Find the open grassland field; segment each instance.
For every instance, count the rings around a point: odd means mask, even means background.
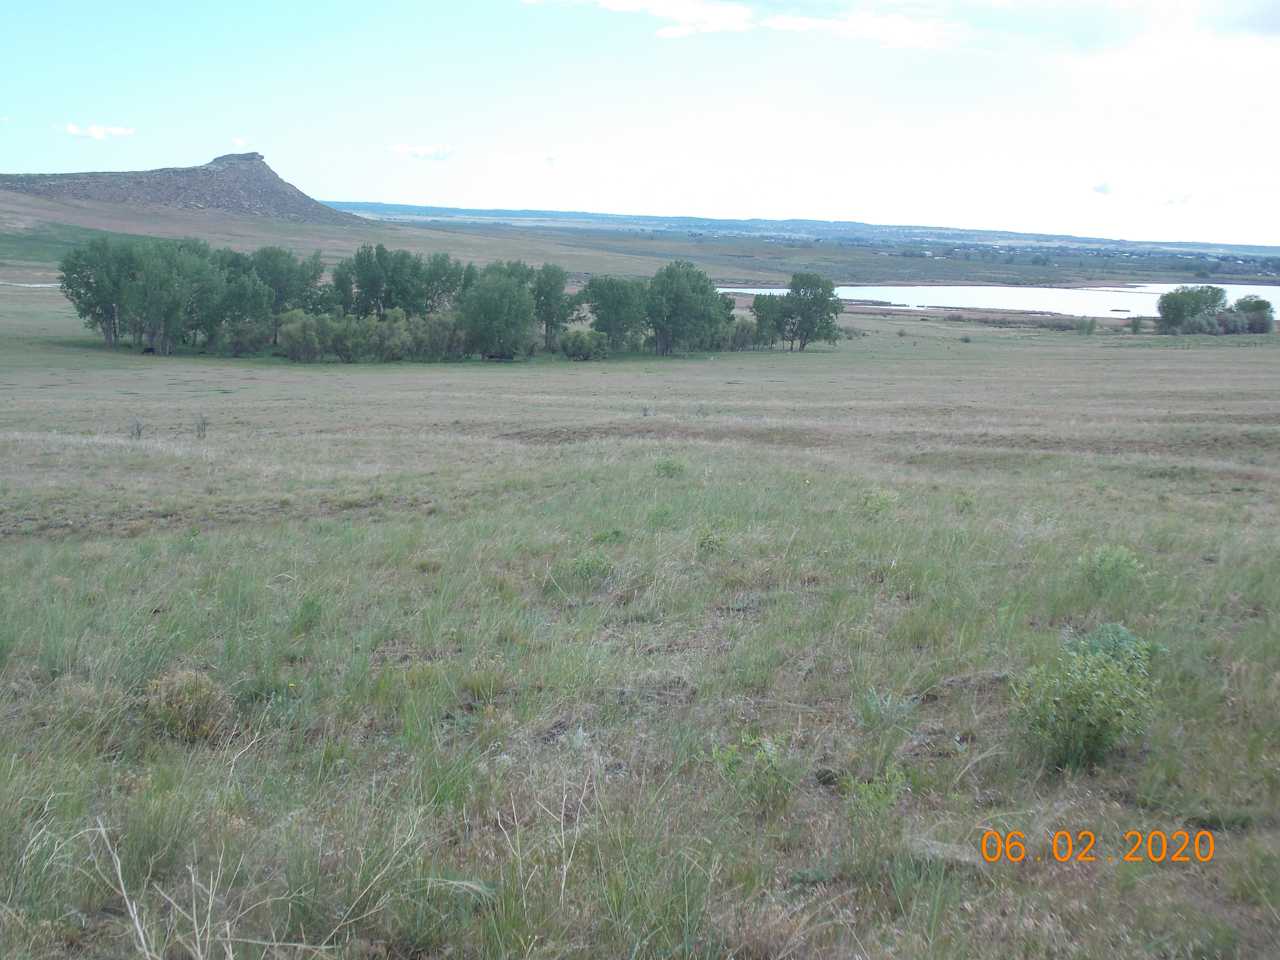
[[[859,316],[865,335],[832,349],[586,363],[319,366],[106,352],[55,291],[0,288],[0,954],[6,958],[491,957],[1241,958],[1275,956],[1280,924],[1280,340],[1068,334]],[[1153,645],[1147,730],[1092,766],[1060,773],[1026,737],[1016,706],[1020,679],[1097,626],[1117,621]],[[1122,862],[1125,831],[1213,831],[1210,862]],[[1047,840],[1053,830],[1096,833],[1094,862],[1054,863]],[[1024,862],[987,864],[977,854],[986,830],[1025,832]]]
[[[1134,259],[1121,255],[1096,255],[1077,250],[1051,250],[1050,263],[1035,263],[1031,252],[970,251],[969,257],[927,258],[920,254],[926,245],[941,251],[948,244],[914,245],[908,250],[820,243],[583,228],[434,222],[419,226],[372,220],[351,227],[294,223],[209,210],[193,210],[68,200],[56,201],[0,190],[0,282],[56,282],[56,260],[75,246],[103,234],[142,235],[178,238],[197,235],[215,245],[245,250],[277,244],[304,255],[320,249],[330,264],[367,242],[424,253],[445,252],[477,264],[513,259],[561,264],[576,278],[598,273],[647,277],[672,259],[689,259],[723,284],[785,283],[795,271],[813,271],[843,283],[995,283],[1061,285],[1135,282],[1195,282],[1203,264],[1170,256]],[[1248,270],[1234,280],[1257,281],[1257,266],[1235,267],[1228,262],[1213,282],[1231,282],[1231,270]]]

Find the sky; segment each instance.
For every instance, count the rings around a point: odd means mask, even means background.
[[[0,173],[123,170],[199,164],[227,152],[259,151],[280,175],[316,198],[483,208],[515,208],[734,218],[803,218],[1061,233],[1129,239],[1280,244],[1280,115],[1280,0],[391,0],[364,5],[227,0],[205,5],[49,1],[9,10],[0,33]]]

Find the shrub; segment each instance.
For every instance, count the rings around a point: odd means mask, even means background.
[[[1233,306],[1233,310],[1247,318],[1247,332],[1255,334],[1273,333],[1274,325],[1274,310],[1270,302],[1254,295],[1248,295],[1237,300]]]
[[[403,311],[398,309],[388,310],[383,320],[374,323],[369,333],[369,347],[374,358],[380,362],[397,362],[409,356],[412,348],[412,341],[406,323]]]
[[[1079,334],[1085,336],[1091,336],[1096,332],[1098,324],[1097,318],[1083,318],[1075,322],[1075,331]]]
[[[695,546],[698,556],[705,556],[723,551],[726,543],[723,533],[716,527],[712,525],[702,525],[695,534]]]
[[[1249,332],[1249,317],[1245,314],[1235,310],[1227,310],[1217,314],[1216,319],[1219,333],[1225,335],[1239,335]]]
[[[658,476],[669,479],[679,478],[685,474],[687,469],[684,463],[678,460],[670,458],[664,458],[658,460],[655,464],[655,470]]]
[[[280,345],[289,359],[298,362],[311,363],[322,358],[324,351],[319,329],[315,319],[299,311],[290,311],[285,317],[285,323],[280,327],[279,337]]]
[[[1140,316],[1133,316],[1128,319],[1128,327],[1131,333],[1136,334],[1141,333],[1143,325],[1143,318]]]
[[[160,733],[188,742],[217,740],[229,733],[232,714],[232,700],[223,687],[205,673],[187,669],[178,669],[156,679],[148,686],[144,703],[146,716]]]
[[[1091,655],[1104,655],[1121,664],[1145,671],[1149,660],[1156,649],[1153,645],[1140,639],[1120,623],[1107,623],[1096,628],[1073,644],[1075,652]]]
[[[1218,335],[1221,331],[1215,314],[1205,312],[1188,318],[1177,332],[1188,335]]]
[[[606,359],[608,354],[608,337],[599,331],[575,329],[564,334],[560,342],[560,348],[565,357],[571,360],[585,361]]]
[[[965,334],[960,338],[960,342],[968,344],[972,342],[971,335]]]
[[[235,357],[258,352],[271,340],[272,332],[270,321],[243,317],[224,323],[219,340],[223,352]]]
[[[1127,547],[1119,545],[1104,545],[1083,556],[1077,561],[1082,577],[1094,592],[1099,594],[1123,590],[1133,585],[1141,578],[1143,567],[1137,555]]]
[[[329,348],[342,362],[349,363],[358,362],[368,358],[371,354],[377,320],[372,317],[358,317],[351,314],[335,319],[330,329]]]
[[[855,505],[861,512],[871,516],[878,516],[891,510],[898,502],[899,498],[896,492],[877,487],[872,487],[859,491],[855,496]]]
[[[1053,663],[1032,670],[1012,684],[1017,722],[1031,744],[1055,768],[1081,769],[1100,762],[1116,747],[1143,734],[1151,713],[1151,686],[1144,660],[1127,663],[1104,652],[1079,651],[1066,653]]]
[[[409,355],[413,360],[426,361],[457,360],[463,356],[463,337],[457,326],[455,313],[442,313],[423,317],[409,318],[406,326],[409,342]]]

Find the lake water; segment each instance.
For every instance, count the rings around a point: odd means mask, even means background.
[[[1160,295],[1176,288],[1180,284],[1140,284],[1129,287],[1064,288],[1021,286],[838,286],[835,291],[841,299],[884,301],[909,309],[946,308],[997,309],[1102,317],[1155,316]],[[1280,286],[1232,284],[1215,284],[1225,290],[1230,301],[1250,294],[1257,295],[1280,308]],[[723,292],[777,294],[786,292],[785,288],[721,288]]]

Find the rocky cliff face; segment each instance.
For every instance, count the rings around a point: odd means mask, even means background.
[[[266,163],[260,153],[224,154],[201,166],[130,172],[100,172],[65,174],[28,174],[0,175],[0,189],[57,200],[74,200],[212,210],[298,222],[332,224],[356,224],[361,218],[325,206],[280,178]]]

